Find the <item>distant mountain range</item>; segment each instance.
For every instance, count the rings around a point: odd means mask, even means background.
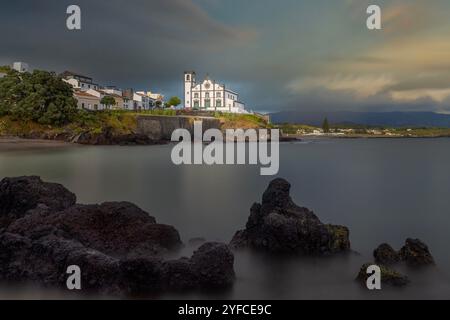
[[[294,123],[318,126],[320,127],[326,117],[331,124],[363,125],[368,126],[403,127],[441,127],[450,128],[450,115],[431,112],[349,112],[345,111],[329,112],[313,112],[291,111],[283,111],[271,114],[271,121],[276,124],[285,123]]]

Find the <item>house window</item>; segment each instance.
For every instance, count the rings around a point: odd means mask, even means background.
[[[216,107],[220,107],[218,108],[222,107],[222,101],[220,100],[216,100]]]
[[[82,103],[81,105],[84,110],[85,107],[85,103]]]

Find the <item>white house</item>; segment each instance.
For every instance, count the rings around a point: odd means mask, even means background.
[[[155,101],[149,97],[148,97],[146,93],[139,91],[141,92],[136,92],[133,94],[134,106],[134,110],[149,110],[155,107]]]
[[[211,111],[217,111],[233,113],[248,113],[245,109],[245,105],[239,101],[239,94],[227,88],[225,84],[220,84],[213,80],[212,80],[207,76],[203,82],[199,83],[196,82],[196,72],[185,72],[184,77],[184,85],[185,89],[184,106],[188,109],[195,109]]]
[[[163,95],[159,93],[154,93],[150,91],[144,92],[146,91],[138,91],[137,93],[144,95],[146,95],[150,100],[150,106],[156,106],[156,102],[159,101],[161,102],[161,106],[163,104],[164,100],[164,95]]]
[[[79,91],[75,90],[74,92],[74,96],[77,101],[78,108],[82,109],[93,110],[98,110],[101,106],[100,102],[100,98],[97,96],[92,95],[84,91]]]
[[[123,96],[123,91],[115,87],[106,87],[102,89],[103,91],[107,93],[116,95],[121,96]]]
[[[82,91],[87,91],[91,89],[95,90],[99,90],[99,85],[95,83],[94,83],[92,78],[71,72],[67,71],[66,71],[61,75],[63,79],[63,81],[64,81],[72,85],[74,89]]]
[[[29,70],[29,65],[27,63],[23,62],[14,62],[13,65],[13,69],[21,73],[28,72]]]

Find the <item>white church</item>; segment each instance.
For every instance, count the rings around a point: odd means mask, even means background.
[[[202,83],[196,83],[196,73],[192,71],[193,72],[185,72],[184,77],[185,94],[184,99],[184,104],[186,109],[192,109],[210,111],[216,111],[232,113],[248,113],[245,109],[245,105],[239,101],[239,95],[225,86],[225,84],[220,84],[213,80],[209,79],[209,75]]]

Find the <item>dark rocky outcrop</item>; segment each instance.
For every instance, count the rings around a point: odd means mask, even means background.
[[[24,216],[29,210],[39,208],[46,210],[56,211],[65,209],[74,205],[76,201],[76,196],[59,184],[51,183],[45,183],[38,177],[32,176],[30,177],[4,178],[0,183],[0,227],[4,227],[13,221]]]
[[[192,257],[166,261],[164,257],[167,252],[176,250],[182,245],[178,231],[171,226],[159,224],[147,213],[131,203],[123,202],[111,202],[98,205],[75,205],[75,196],[60,185],[42,182],[38,177],[20,177],[0,181],[0,218],[2,222],[0,229],[0,281],[37,282],[44,285],[65,288],[67,276],[66,271],[68,266],[77,264],[81,269],[83,290],[112,294],[130,294],[157,293],[165,290],[225,288],[234,282],[233,255],[227,245],[216,243],[205,243],[194,253]]]
[[[434,259],[429,250],[427,245],[418,239],[407,239],[404,246],[401,249],[399,253],[401,257],[402,261],[403,261],[408,265],[414,267],[426,266],[435,265]]]
[[[394,265],[403,263],[410,267],[415,267],[432,266],[436,264],[427,246],[423,242],[418,239],[407,239],[404,246],[397,252],[388,244],[384,243],[374,250],[373,254],[375,259],[375,264],[381,268],[382,272],[382,282],[396,286],[402,286],[409,283],[409,279],[405,276],[391,268]],[[367,264],[362,266],[357,278],[359,280],[364,284],[367,278],[366,271],[367,267],[371,264]]]
[[[45,235],[58,233],[58,236],[78,241],[85,246],[113,256],[157,254],[167,250],[177,249],[181,244],[180,237],[176,229],[171,226],[157,224],[154,218],[133,204],[126,202],[115,202],[98,205],[75,205],[62,211],[51,213],[35,211],[24,217],[15,221],[7,228],[8,232],[24,235],[33,238],[38,238],[42,233]]]
[[[341,252],[350,250],[349,232],[346,227],[323,224],[314,213],[306,208],[299,207],[292,200],[290,196],[290,185],[285,179],[275,179],[270,184],[266,191],[264,192],[261,205],[257,203],[252,206],[250,216],[246,225],[246,229],[237,232],[231,241],[231,245],[235,248],[248,247],[262,250],[270,252],[312,254],[323,254]]]
[[[89,132],[84,132],[70,138],[69,139],[70,142],[75,143],[87,145],[147,145],[162,144],[167,142],[160,140],[153,140],[147,135],[137,133],[119,134],[115,133],[112,128],[104,128],[101,132],[97,133]]]
[[[399,254],[388,244],[382,244],[376,249],[375,249],[373,254],[375,259],[376,264],[387,265],[391,265],[400,262],[401,258]]]
[[[404,286],[410,283],[408,277],[388,267],[380,265],[381,273],[381,283],[398,287]],[[367,263],[362,266],[358,274],[357,279],[363,286],[366,286],[367,280],[370,275],[367,274],[367,269],[373,264]]]
[[[389,244],[381,244],[378,248],[374,250],[374,256],[375,260],[378,264],[387,265],[392,265],[398,263],[404,263],[410,267],[429,266],[435,265],[434,259],[429,250],[427,245],[418,239],[407,239],[404,246],[398,252],[393,249]]]

